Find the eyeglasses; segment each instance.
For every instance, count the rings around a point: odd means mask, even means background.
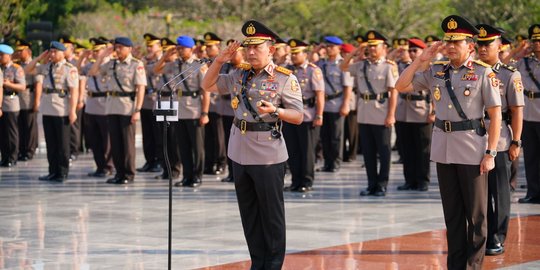
[[[419,50],[415,48],[413,49],[409,49],[408,52],[411,53],[417,53],[418,51]]]

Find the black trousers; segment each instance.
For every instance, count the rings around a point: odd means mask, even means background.
[[[0,118],[0,148],[1,158],[2,162],[6,161],[11,162],[16,162],[18,158],[19,148],[19,129],[18,124],[19,112],[3,112],[3,114]]]
[[[437,163],[436,165],[442,203],[447,233],[448,249],[447,266],[449,270],[456,269],[481,269],[485,252],[487,233],[487,199],[488,185],[487,174],[480,175],[480,165],[446,164]]]
[[[527,197],[531,197],[533,198],[540,199],[540,129],[540,122],[524,121],[522,135],[523,147],[524,161],[527,185]]]
[[[511,196],[509,180],[510,176],[511,161],[509,159],[508,151],[501,152],[498,152],[495,158],[495,168],[488,173],[488,203],[487,214],[488,230],[487,245],[503,244],[506,238],[510,216]]]
[[[233,162],[233,167],[235,178],[235,188],[244,232],[251,258],[252,264],[250,269],[273,269],[277,270],[281,269],[285,257],[286,241],[285,212],[284,207],[283,190],[285,170],[285,163],[269,165],[243,165]]]
[[[430,149],[432,128],[432,124],[426,123],[418,123],[400,122],[401,136],[401,143],[403,167],[405,182],[414,187],[428,186],[430,179]]]
[[[209,118],[209,123],[205,125],[204,130],[206,136],[204,141],[205,163],[205,168],[210,169],[216,166],[223,168],[227,165],[227,158],[225,146],[224,129],[222,120],[222,116],[215,112],[211,112],[208,114]]]
[[[153,110],[149,109],[141,109],[141,126],[143,147],[143,151],[146,162],[152,165],[157,163],[162,162],[162,130],[160,125],[158,125],[153,114]]]
[[[76,156],[78,156],[80,151],[81,145],[82,123],[82,119],[83,111],[82,109],[80,110],[76,110],[77,117],[76,121],[72,124],[70,126],[70,154]]]
[[[18,120],[19,130],[19,156],[25,156],[32,159],[38,146],[38,133],[37,116],[37,112],[35,112],[31,109],[27,110],[21,110],[19,116]]]
[[[230,134],[231,127],[233,124],[234,116],[228,116],[222,115],[223,128],[224,132],[224,139],[226,154],[227,158],[228,172],[228,176],[233,179],[234,179],[234,175],[232,167],[232,160],[228,157],[227,153],[228,149]]]
[[[313,122],[304,122],[299,125],[295,125],[287,123],[283,123],[283,134],[286,144],[289,156],[288,163],[292,178],[292,186],[297,187],[312,187],[314,182],[315,150],[315,145],[317,138],[318,140],[319,127],[313,127]]]
[[[510,182],[511,190],[515,190],[517,187],[518,174],[519,166],[519,158],[517,158],[513,161],[512,162],[511,166]]]
[[[368,179],[368,190],[386,190],[389,178],[391,154],[390,135],[392,129],[382,125],[359,124],[359,129],[361,140],[365,166]],[[377,171],[378,164],[377,159],[379,160],[379,171]]]
[[[350,111],[350,113],[345,117],[344,122],[343,158],[345,160],[350,160],[348,161],[356,160],[357,152],[359,141],[358,130],[357,115],[357,111]]]
[[[396,135],[395,145],[395,149],[397,150],[399,157],[399,159],[403,160],[403,153],[404,143],[406,143],[407,142],[403,142],[403,129],[405,128],[404,125],[405,122],[397,121],[394,126]]]
[[[43,115],[43,126],[46,144],[47,153],[47,157],[49,165],[49,174],[55,174],[61,176],[67,176],[69,169],[70,145],[70,127],[69,118],[66,116],[53,116]]]
[[[205,156],[204,147],[204,127],[201,127],[199,123],[199,119],[180,119],[178,122],[178,134],[177,147],[179,148],[183,170],[183,177],[189,179],[198,178],[202,180],[202,176],[204,167]]]
[[[107,119],[110,138],[113,162],[116,169],[116,178],[133,180],[135,175],[135,137],[136,125],[131,123],[131,115],[107,115]]]
[[[324,166],[331,168],[339,168],[343,155],[342,148],[343,142],[343,137],[344,119],[339,113],[327,112],[323,112],[323,125],[321,128],[321,138],[324,160]]]
[[[85,113],[84,116],[84,128],[85,136],[89,146],[92,150],[94,161],[97,167],[96,172],[112,172],[113,168],[112,154],[111,150],[111,146],[107,120],[107,115],[96,115]]]
[[[180,142],[179,135],[180,126],[179,122],[169,122],[169,125],[167,129],[167,150],[169,161],[171,168],[171,175],[173,179],[178,178],[181,172],[182,168],[181,157],[180,152],[180,148],[183,147]],[[168,178],[169,176],[164,164],[164,171],[163,175]],[[157,123],[163,131],[163,122]]]

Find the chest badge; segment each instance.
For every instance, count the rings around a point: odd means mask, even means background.
[[[434,91],[433,96],[436,101],[440,101],[441,97],[441,92],[439,86],[436,86],[435,90]]]
[[[466,97],[470,96],[471,92],[469,88],[468,88],[466,89],[465,89],[463,93],[465,97],[466,95]]]
[[[231,101],[231,106],[235,111],[238,108],[239,100],[237,96],[235,96]]]

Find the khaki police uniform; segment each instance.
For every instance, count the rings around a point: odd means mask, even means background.
[[[111,148],[106,112],[107,92],[107,77],[101,75],[89,76],[88,73],[94,63],[92,61],[82,68],[80,76],[86,79],[86,91],[87,95],[84,116],[84,127],[85,137],[92,151],[94,161],[97,167],[95,173],[107,175],[113,171],[113,166]]]
[[[376,192],[385,192],[389,177],[391,150],[390,140],[391,128],[384,125],[389,109],[389,88],[394,88],[398,75],[397,67],[395,63],[382,58],[373,63],[368,60],[357,62],[350,65],[349,69],[351,76],[355,77],[356,83],[358,88],[357,111],[357,120],[359,124],[359,128],[366,171],[368,176],[368,192],[373,194]],[[379,172],[377,172],[377,156],[379,156]],[[373,94],[369,89],[366,79],[372,87]]]
[[[37,113],[33,108],[35,101],[35,92],[36,76],[32,74],[25,74],[26,86],[26,91],[19,92],[20,112],[18,121],[19,125],[19,160],[27,160],[32,159],[38,146],[38,136]],[[31,62],[31,58],[24,62],[19,63],[23,68]]]
[[[340,117],[339,110],[343,102],[343,95],[344,87],[353,87],[353,80],[348,72],[341,71],[340,66],[343,59],[339,54],[333,62],[325,58],[315,63],[321,68],[325,82],[325,104],[323,116],[323,125],[321,128],[321,138],[323,151],[324,161],[323,171],[334,171],[339,169],[343,155],[342,151],[343,139],[344,117]]]
[[[19,145],[19,136],[18,119],[20,111],[19,93],[15,90],[11,89],[4,85],[3,88],[3,98],[1,106],[4,115],[0,119],[0,145],[1,161],[0,165],[8,167],[15,165],[18,159]],[[24,71],[21,66],[10,61],[6,66],[0,66],[3,74],[2,80],[8,80],[14,83],[21,84],[26,84]]]
[[[540,60],[534,54],[517,61],[516,67],[521,74],[525,98],[525,105],[523,115],[523,129],[522,133],[524,162],[527,185],[527,189],[526,198],[531,199],[537,203],[540,203],[540,156],[537,151],[540,147],[540,84],[535,83],[532,77],[538,82],[540,82]]]
[[[107,78],[106,86],[108,90],[108,96],[106,102],[106,110],[110,136],[113,161],[116,171],[115,179],[126,180],[132,181],[135,175],[135,131],[136,125],[131,123],[131,117],[135,109],[135,104],[136,86],[146,86],[147,82],[145,70],[142,61],[134,58],[131,54],[122,61],[115,59],[101,65],[100,70],[100,75]]]
[[[69,101],[70,89],[77,89],[79,85],[79,75],[76,67],[65,60],[55,63],[51,62],[37,67],[37,74],[42,77],[43,83],[40,110],[43,116],[43,126],[47,149],[47,157],[49,164],[49,175],[55,175],[60,178],[64,178],[68,175],[70,151],[70,133],[69,112],[70,108]]]
[[[449,252],[447,261],[449,269],[462,269],[466,266],[479,268],[483,259],[487,232],[486,220],[487,200],[487,176],[480,174],[480,163],[484,156],[487,145],[487,137],[481,123],[484,113],[484,109],[501,105],[500,94],[494,72],[487,64],[469,59],[457,68],[447,64],[436,64],[424,72],[415,74],[414,81],[416,89],[430,89],[436,110],[436,121],[433,130],[431,148],[431,160],[437,163],[437,170],[445,220],[448,232],[448,246]],[[444,75],[447,71],[457,99],[473,127],[466,127],[459,123],[466,120],[462,119],[456,110],[446,89]]]
[[[315,176],[314,172],[315,170],[315,145],[321,128],[312,126],[315,118],[316,110],[315,106],[316,102],[315,97],[317,91],[324,91],[325,87],[321,69],[316,65],[307,61],[299,66],[287,66],[293,73],[299,82],[302,95],[303,107],[304,114],[303,123],[299,125],[295,125],[288,123],[284,123],[283,132],[289,156],[288,162],[292,177],[291,191],[306,191],[312,188]]]
[[[511,163],[508,152],[512,139],[512,131],[510,128],[511,119],[509,106],[516,107],[524,106],[523,85],[521,79],[521,74],[515,68],[499,62],[491,68],[496,74],[499,82],[501,101],[502,121],[499,140],[497,147],[497,155],[495,158],[495,168],[488,173],[488,228],[487,249],[499,245],[503,246],[506,238],[510,216],[511,195],[509,182],[510,178]],[[490,121],[486,118],[486,128],[489,128]]]
[[[432,130],[432,124],[427,122],[431,110],[430,108],[431,98],[429,89],[413,84],[414,91],[409,93],[400,93],[396,110],[396,133],[399,129],[401,143],[398,147],[401,149],[400,154],[403,164],[403,170],[405,181],[403,186],[398,187],[399,190],[414,190],[427,191],[430,180],[430,146]]]
[[[170,138],[169,143],[169,149],[173,152],[169,152],[171,164],[177,168],[173,172],[173,178],[179,174],[178,158],[180,158],[182,166],[183,178],[177,185],[189,186],[201,184],[202,180],[204,161],[204,128],[200,124],[200,119],[202,111],[202,97],[203,91],[200,86],[203,76],[203,72],[195,70],[201,65],[196,61],[195,54],[189,59],[185,61],[180,59],[166,64],[162,74],[171,74],[167,76],[180,73],[189,69],[193,69],[193,74],[187,77],[192,71],[188,71],[178,78],[173,81],[170,85],[176,93],[179,102],[178,115],[179,122],[171,122],[171,134],[177,134],[178,138]],[[184,82],[179,82],[184,78]]]

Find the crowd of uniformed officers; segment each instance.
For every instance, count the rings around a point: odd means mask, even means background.
[[[509,215],[511,190],[516,188],[516,170],[520,149],[523,145],[528,194],[519,203],[540,203],[540,24],[532,24],[528,30],[528,37],[519,35],[514,42],[504,35],[504,30],[487,24],[474,25],[460,16],[449,16],[440,25],[445,33],[442,41],[435,36],[390,39],[375,29],[353,38],[355,44],[345,43],[338,36],[326,36],[319,42],[307,43],[301,39],[291,38],[285,41],[255,21],[241,29],[247,40],[239,42],[232,39],[225,42],[216,33],[206,32],[201,40],[183,34],[174,40],[147,33],[143,35],[146,49],[142,50],[126,37],[94,37],[89,39],[90,49],[63,35],[36,58],[32,58],[32,43],[17,38],[11,45],[0,44],[0,132],[1,167],[9,167],[34,158],[38,144],[37,114],[41,112],[49,169],[39,180],[62,182],[68,178],[70,162],[75,162],[81,149],[91,149],[96,167],[88,176],[103,178],[110,184],[128,184],[133,182],[136,173],[161,173],[155,179],[180,179],[175,186],[196,187],[201,186],[203,174],[223,175],[222,182],[243,181],[244,168],[236,165],[268,163],[263,141],[284,141],[289,156],[282,169],[288,168],[293,182],[284,191],[308,192],[313,189],[316,172],[337,173],[343,162],[354,160],[361,152],[369,184],[360,192],[360,196],[385,196],[389,179],[392,127],[397,135],[396,145],[406,181],[397,190],[427,191],[430,183],[430,160],[436,162],[448,233],[460,236],[449,240],[449,267],[453,269],[478,265],[484,254],[495,255],[503,253]],[[172,121],[166,135],[153,114],[159,98],[162,102],[178,101],[178,121]],[[271,41],[272,63],[256,69],[257,52],[245,49]],[[135,133],[138,120],[141,124],[145,164],[135,167]],[[167,153],[171,166],[170,174],[164,168],[163,137],[168,139]],[[257,136],[242,145],[235,137],[260,131]],[[203,87],[208,69],[212,75],[213,84]],[[466,223],[477,229],[461,238]],[[261,82],[257,78],[259,70],[268,73]],[[284,86],[292,92],[289,96],[277,90]],[[298,107],[294,100],[297,93],[303,103]],[[302,112],[301,122],[291,111]],[[211,65],[218,58],[219,68]],[[318,158],[323,166],[315,168]]]

